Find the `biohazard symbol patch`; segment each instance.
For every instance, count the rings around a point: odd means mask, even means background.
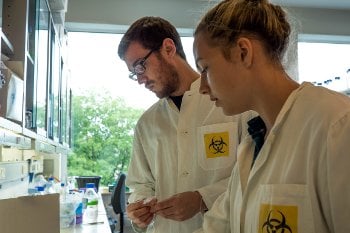
[[[298,233],[298,210],[297,206],[270,205],[266,204],[262,204],[260,209],[259,220],[259,228],[257,232],[262,233]]]
[[[206,150],[206,154],[207,158],[213,158],[225,156],[229,156],[229,133],[227,132],[221,132],[219,133],[215,133],[205,134],[204,137],[205,146]]]

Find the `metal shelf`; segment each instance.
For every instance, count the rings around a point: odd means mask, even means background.
[[[0,33],[1,37],[1,53],[8,57],[8,56],[13,55],[14,51],[14,48],[12,44],[7,37],[3,32],[1,29]]]
[[[0,145],[2,145],[10,147],[14,147],[20,149],[30,149],[31,147],[31,139],[27,137],[23,136],[19,134],[16,134],[10,131],[3,129],[0,128]]]

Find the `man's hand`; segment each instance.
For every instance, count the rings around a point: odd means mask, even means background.
[[[185,192],[177,194],[169,198],[159,202],[154,206],[154,210],[156,214],[168,219],[171,219],[177,221],[183,221],[188,219],[192,217],[200,211],[202,199],[201,195],[196,191],[194,192]]]
[[[143,201],[145,200],[136,201],[138,202],[128,204],[126,212],[129,219],[140,228],[145,228],[152,222],[154,215],[155,214],[151,212],[152,207],[154,206],[157,201],[156,199],[153,199],[148,202]]]

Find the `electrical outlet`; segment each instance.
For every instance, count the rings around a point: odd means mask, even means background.
[[[0,167],[0,179],[5,179],[6,177],[6,169],[2,167]]]

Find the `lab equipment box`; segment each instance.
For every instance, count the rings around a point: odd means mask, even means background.
[[[22,74],[21,67],[21,63],[17,62],[9,62],[8,61],[6,65],[1,62],[0,67],[0,116],[19,122],[22,122],[23,114],[23,106],[24,84],[23,79],[21,75]],[[18,72],[14,72],[15,69]]]

